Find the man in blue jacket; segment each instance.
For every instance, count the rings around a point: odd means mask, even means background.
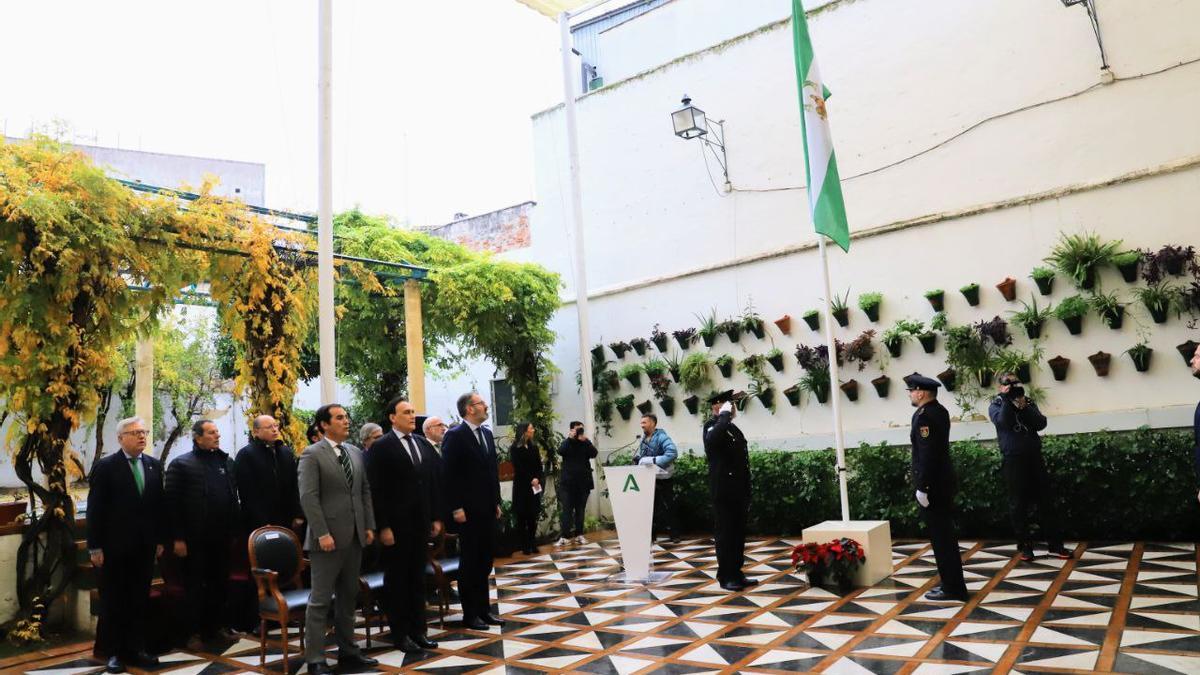
[[[673,543],[679,542],[677,519],[675,512],[675,500],[673,478],[678,451],[674,443],[663,429],[657,427],[658,422],[656,414],[648,413],[642,416],[640,423],[643,433],[638,450],[634,457],[634,463],[641,465],[654,465],[656,469],[656,478],[653,533],[660,533],[665,529]]]
[[[1026,396],[1018,378],[1013,373],[1002,373],[997,380],[999,395],[994,398],[989,407],[989,416],[995,427],[1002,456],[1002,470],[1008,489],[1011,520],[1017,540],[1018,552],[1022,561],[1033,561],[1034,556],[1029,517],[1030,507],[1036,504],[1043,535],[1047,541],[1049,555],[1063,559],[1071,558],[1071,553],[1064,548],[1052,499],[1052,489],[1042,453],[1042,442],[1037,432],[1046,429],[1047,421],[1034,402]]]

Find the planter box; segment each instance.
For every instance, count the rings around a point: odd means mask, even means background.
[[[1053,376],[1056,381],[1064,381],[1067,375],[1070,363],[1070,359],[1060,355],[1047,361],[1048,364],[1051,369]]]
[[[853,580],[854,586],[872,586],[889,577],[893,569],[890,523],[886,521],[834,521],[830,520],[802,530],[802,542],[826,543],[843,537],[853,539],[862,545],[865,559],[854,574]]]

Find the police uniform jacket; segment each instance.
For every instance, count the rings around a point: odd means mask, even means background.
[[[917,409],[913,415],[910,435],[912,446],[912,474],[915,488],[930,495],[931,502],[935,502],[940,498],[950,498],[956,491],[956,479],[949,452],[949,439],[950,421],[948,411],[935,399]]]
[[[710,488],[715,500],[750,499],[750,474],[748,456],[748,444],[742,432],[732,421],[732,413],[725,412],[705,423],[703,436],[705,452],[707,458]]]

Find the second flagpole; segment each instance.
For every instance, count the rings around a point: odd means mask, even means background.
[[[833,412],[836,455],[836,468],[838,476],[842,521],[850,521],[850,515],[846,469],[844,437],[842,426],[837,351],[833,333],[833,319],[831,305],[832,299],[826,243],[824,234],[817,235],[820,256],[825,299],[824,310],[824,327],[828,355],[830,382],[830,394]]]

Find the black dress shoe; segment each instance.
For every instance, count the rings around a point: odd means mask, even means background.
[[[338,670],[342,670],[347,668],[356,669],[360,669],[372,668],[379,664],[378,660],[366,656],[362,654],[352,654],[342,655],[339,653],[337,661]]]
[[[394,646],[401,651],[405,653],[416,653],[421,651],[421,649],[415,641],[407,636],[404,636],[394,641]]]
[[[744,586],[751,586],[755,585],[759,583],[759,579],[753,578],[743,577],[740,582]]]
[[[481,619],[487,624],[495,626],[502,626],[505,624],[505,620],[501,619],[498,617],[487,612]]]
[[[1049,548],[1048,553],[1053,557],[1061,559],[1069,559],[1073,557],[1073,553],[1062,546]]]
[[[935,590],[932,590],[925,594],[925,599],[931,601],[949,601],[966,602],[968,597],[966,592],[958,593],[950,593],[940,588]]]
[[[488,624],[478,618],[472,617],[464,620],[464,626],[470,629],[482,631],[487,631],[489,628]]]
[[[725,582],[720,584],[720,587],[725,590],[733,592],[740,592],[746,588],[742,583],[738,582],[734,582]]]
[[[333,675],[334,670],[328,666],[325,662],[320,662],[307,663],[307,673],[310,675]]]
[[[144,651],[140,651],[133,655],[129,660],[132,664],[141,668],[153,668],[160,665],[159,658]]]
[[[106,672],[111,673],[121,673],[126,672],[124,664],[118,656],[113,656],[108,659],[106,666]]]
[[[431,640],[425,635],[413,635],[410,640],[422,649],[430,650],[438,648],[438,642]]]

